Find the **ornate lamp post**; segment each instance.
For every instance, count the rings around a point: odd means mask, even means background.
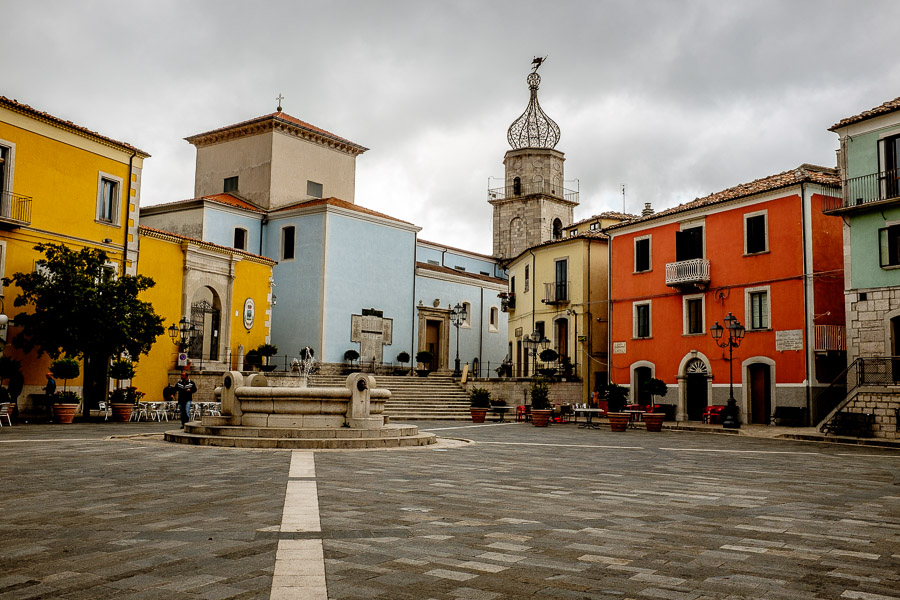
[[[733,349],[739,347],[745,333],[745,327],[730,313],[724,318],[725,328],[717,320],[711,328],[711,334],[717,345],[722,348],[729,348],[729,398],[723,416],[722,428],[740,428],[739,413],[733,393]],[[724,340],[723,335],[725,329],[728,329],[728,338]]]
[[[198,330],[186,317],[182,317],[177,325],[173,323],[167,330],[169,335],[173,343],[179,347],[179,351],[184,352],[190,345]]]
[[[535,330],[531,335],[524,338],[523,343],[526,349],[526,354],[531,353],[533,361],[532,377],[536,371],[536,360],[539,353],[539,348],[542,350],[548,348],[550,343],[549,339],[543,336],[543,334]]]
[[[461,376],[459,352],[459,329],[463,322],[467,322],[468,314],[465,306],[458,303],[451,308],[450,317],[452,323],[456,328],[457,332],[456,339],[456,349],[455,366],[453,376]]]

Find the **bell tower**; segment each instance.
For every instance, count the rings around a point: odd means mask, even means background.
[[[560,127],[544,113],[539,104],[537,94],[541,79],[537,71],[546,58],[534,58],[532,71],[526,78],[530,93],[530,100],[524,113],[510,125],[507,136],[511,149],[504,155],[505,187],[489,190],[489,202],[493,207],[493,255],[503,260],[514,258],[528,247],[562,236],[562,228],[573,223],[573,208],[578,205],[578,193],[564,189],[564,154],[554,148],[560,139]]]

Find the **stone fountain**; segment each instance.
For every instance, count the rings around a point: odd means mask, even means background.
[[[302,378],[300,387],[272,386],[264,374],[255,374],[245,377],[240,371],[230,371],[223,375],[222,386],[215,390],[221,401],[221,416],[203,416],[200,422],[192,421],[182,430],[166,432],[165,439],[170,442],[210,446],[254,448],[301,449],[358,449],[393,448],[433,444],[437,440],[433,434],[419,433],[417,426],[402,424],[387,424],[383,413],[385,401],[392,395],[388,389],[377,388],[374,376],[360,373],[350,374],[344,387],[311,388],[306,386],[306,378]]]

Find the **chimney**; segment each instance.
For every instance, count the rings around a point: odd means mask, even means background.
[[[641,213],[641,216],[648,216],[654,214],[654,210],[651,207],[651,203],[644,203],[644,207]]]

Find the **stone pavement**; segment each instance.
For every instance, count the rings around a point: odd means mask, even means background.
[[[900,599],[900,452],[894,449],[815,443],[685,431],[615,433],[558,424],[544,430],[520,423],[475,425],[462,422],[416,423],[423,430],[473,443],[444,441],[436,447],[390,451],[320,452],[242,450],[169,445],[152,436],[107,440],[110,435],[162,432],[172,424],[119,424],[31,425],[0,428],[0,598],[248,599],[325,597],[323,588],[300,586],[311,580],[290,570],[305,564],[321,580],[311,556],[323,556],[327,598],[486,600],[514,598],[641,599]],[[292,499],[289,486],[312,492],[315,503]]]

